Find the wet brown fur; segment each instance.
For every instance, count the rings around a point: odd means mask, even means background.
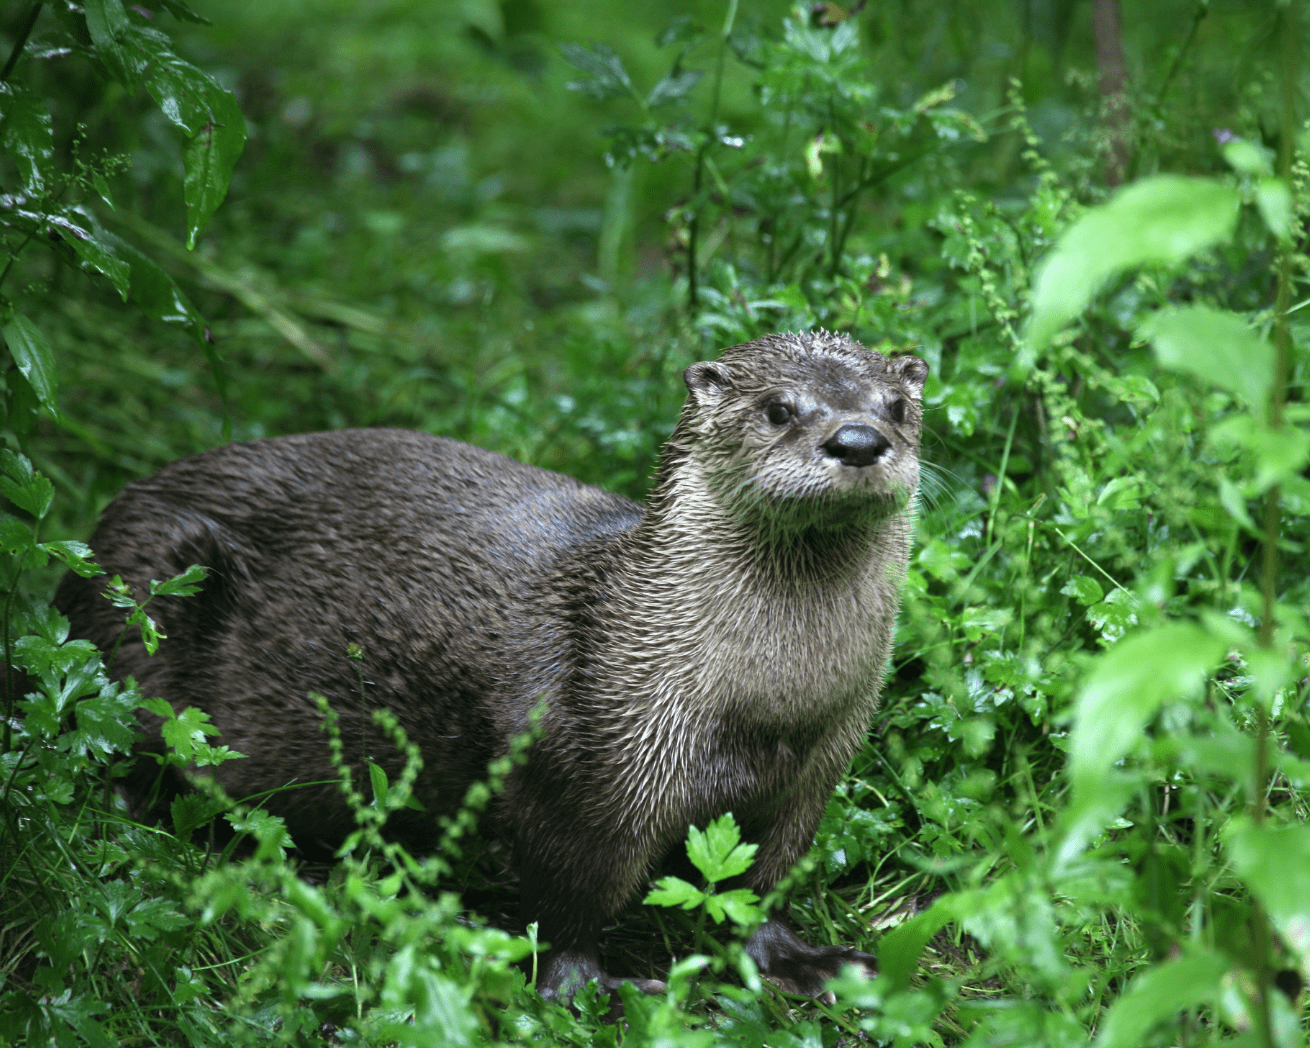
[[[545,699],[544,733],[492,812],[493,829],[512,842],[523,888],[524,915],[552,945],[539,980],[544,992],[558,992],[601,972],[595,947],[601,926],[630,901],[644,877],[696,826],[730,810],[760,852],[744,881],[763,895],[808,848],[827,799],[865,733],[883,677],[912,529],[924,364],[913,357],[890,361],[836,334],[766,336],[687,369],[689,397],[661,460],[655,490],[645,507],[562,476],[444,438],[396,430],[343,431],[242,443],[176,462],[151,478],[133,483],[107,508],[90,543],[104,566],[138,591],[197,562],[214,569],[200,595],[151,605],[169,638],[152,659],[134,636],[123,643],[112,672],[136,677],[147,694],[208,710],[226,745],[248,756],[219,766],[215,777],[236,797],[303,782],[268,801],[302,848],[331,848],[352,828],[309,692],[329,696],[348,741],[367,733],[367,753],[396,775],[400,760],[377,731],[363,725],[351,642],[362,647],[368,707],[392,709],[424,755],[416,792],[427,813],[407,812],[394,830],[422,847],[437,814],[451,809]],[[790,991],[816,993],[845,960],[871,966],[873,958],[844,947],[809,948],[781,922],[769,922],[749,945],[762,969]],[[68,575],[55,598],[79,635],[109,649],[122,629],[122,613],[100,596],[102,582]],[[890,444],[878,462],[853,467],[835,460],[821,445],[840,425],[874,425]],[[128,790],[141,799],[154,776],[154,761],[141,761]],[[769,404],[790,406],[787,425],[769,421]],[[144,748],[160,747],[155,721]]]

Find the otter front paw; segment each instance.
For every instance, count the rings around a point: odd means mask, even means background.
[[[592,979],[596,979],[603,990],[612,993],[625,983],[630,983],[643,993],[655,995],[665,992],[666,984],[661,980],[613,977],[601,970],[595,950],[575,950],[559,949],[549,951],[545,956],[537,986],[542,997],[566,1002],[571,1001],[575,994]]]
[[[824,988],[825,982],[838,976],[846,965],[853,965],[869,978],[877,975],[876,957],[848,946],[812,947],[799,938],[789,927],[777,920],[770,920],[759,929],[747,944],[746,949],[755,961],[762,975],[785,993],[818,998],[824,1004],[835,1004],[835,996]]]

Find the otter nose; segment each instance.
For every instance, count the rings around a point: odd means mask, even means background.
[[[858,466],[865,466],[874,462],[884,454],[891,446],[888,440],[882,433],[872,426],[860,424],[847,424],[839,428],[821,447],[829,455],[842,461],[843,465]]]

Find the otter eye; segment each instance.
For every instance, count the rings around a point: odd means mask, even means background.
[[[792,417],[793,413],[791,408],[787,405],[776,401],[768,405],[766,412],[768,419],[772,424],[780,426],[788,422]]]
[[[889,413],[893,421],[899,424],[904,421],[906,407],[904,399],[897,397],[889,406]]]

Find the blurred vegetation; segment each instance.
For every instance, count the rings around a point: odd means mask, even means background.
[[[41,686],[6,703],[0,773],[0,1043],[479,1043],[820,1045],[824,1044],[1302,1044],[1310,966],[1310,723],[1306,256],[1307,159],[1303,4],[1253,0],[951,2],[546,4],[545,0],[197,2],[61,2],[0,8],[0,220],[4,340],[4,654]],[[301,870],[277,821],[199,792],[164,827],[132,825],[113,795],[141,695],[113,684],[45,603],[63,566],[92,571],[78,542],[123,483],[225,441],[349,426],[405,426],[461,438],[640,498],[683,397],[682,368],[759,333],[821,326],[930,362],[922,519],[883,709],[790,886],[792,912],[812,942],[846,942],[880,955],[877,980],[842,979],[834,1007],[785,998],[742,973],[694,913],[638,906],[607,937],[609,971],[670,979],[666,998],[624,992],[623,1025],[590,990],[569,1011],[534,995],[530,930],[481,921],[515,909],[493,855],[462,845],[487,789],[423,856],[407,857],[376,832],[381,813],[404,802],[405,784],[374,783],[354,852],[331,870]],[[195,711],[172,711],[178,761],[219,760]],[[195,830],[223,811],[252,854],[210,848]]]

